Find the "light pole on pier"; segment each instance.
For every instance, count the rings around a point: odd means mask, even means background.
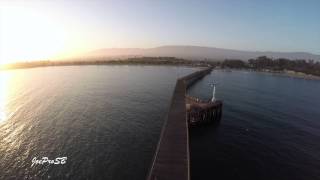
[[[217,83],[212,83],[211,85],[213,88],[212,97],[211,101],[214,102],[215,100],[215,95],[216,87],[215,87]]]

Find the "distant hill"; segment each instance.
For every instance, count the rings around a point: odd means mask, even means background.
[[[245,51],[228,49],[208,47],[192,46],[160,46],[162,47],[150,48],[144,48],[146,49],[138,48],[108,48],[96,50],[85,54],[86,57],[123,57],[146,56],[167,56],[188,59],[198,60],[202,60],[206,59],[209,60],[213,60],[236,59],[247,60],[251,58],[255,58],[261,56],[267,56],[273,58],[285,58],[294,60],[295,59],[312,59],[320,62],[320,55],[313,54],[305,52],[277,52],[265,51],[267,52],[259,51]]]

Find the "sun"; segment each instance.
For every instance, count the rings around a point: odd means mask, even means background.
[[[36,11],[32,9],[20,6],[21,7],[12,7],[6,6],[0,8],[0,64],[4,64],[20,61],[43,60],[58,57],[63,51],[65,47],[66,36],[66,32],[63,26],[55,19],[47,15],[43,12]]]

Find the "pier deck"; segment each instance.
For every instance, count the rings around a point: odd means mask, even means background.
[[[207,74],[211,72],[211,68],[206,68],[208,69],[201,70],[184,77],[177,80],[172,98],[170,107],[169,112],[162,130],[160,137],[151,168],[148,175],[147,180],[190,180],[190,170],[189,147],[189,136],[188,123],[186,115],[186,89],[192,84]]]

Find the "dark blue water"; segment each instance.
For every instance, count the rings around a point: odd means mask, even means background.
[[[68,67],[53,67],[6,71],[1,72],[0,110],[1,114],[0,125],[0,180],[15,179],[73,179],[77,180],[84,179],[136,180],[145,179],[156,147],[162,125],[168,109],[175,83],[177,77],[193,72],[195,69],[178,67],[152,66],[72,66]],[[32,166],[32,160],[35,156],[38,160],[45,156],[52,160],[58,157],[67,157],[67,163],[63,165],[52,165],[46,164]]]
[[[192,129],[190,134],[191,142],[191,175],[192,179],[230,179],[257,180],[261,179],[265,180],[278,179],[298,180],[303,179],[309,180],[320,179],[320,81],[316,81],[284,77],[261,73],[238,71],[228,72],[218,71],[214,71],[211,75],[206,77],[190,89],[190,94],[206,99],[211,98],[211,90],[209,84],[213,81],[218,82],[216,98],[224,100],[223,117],[219,125],[216,125]]]

